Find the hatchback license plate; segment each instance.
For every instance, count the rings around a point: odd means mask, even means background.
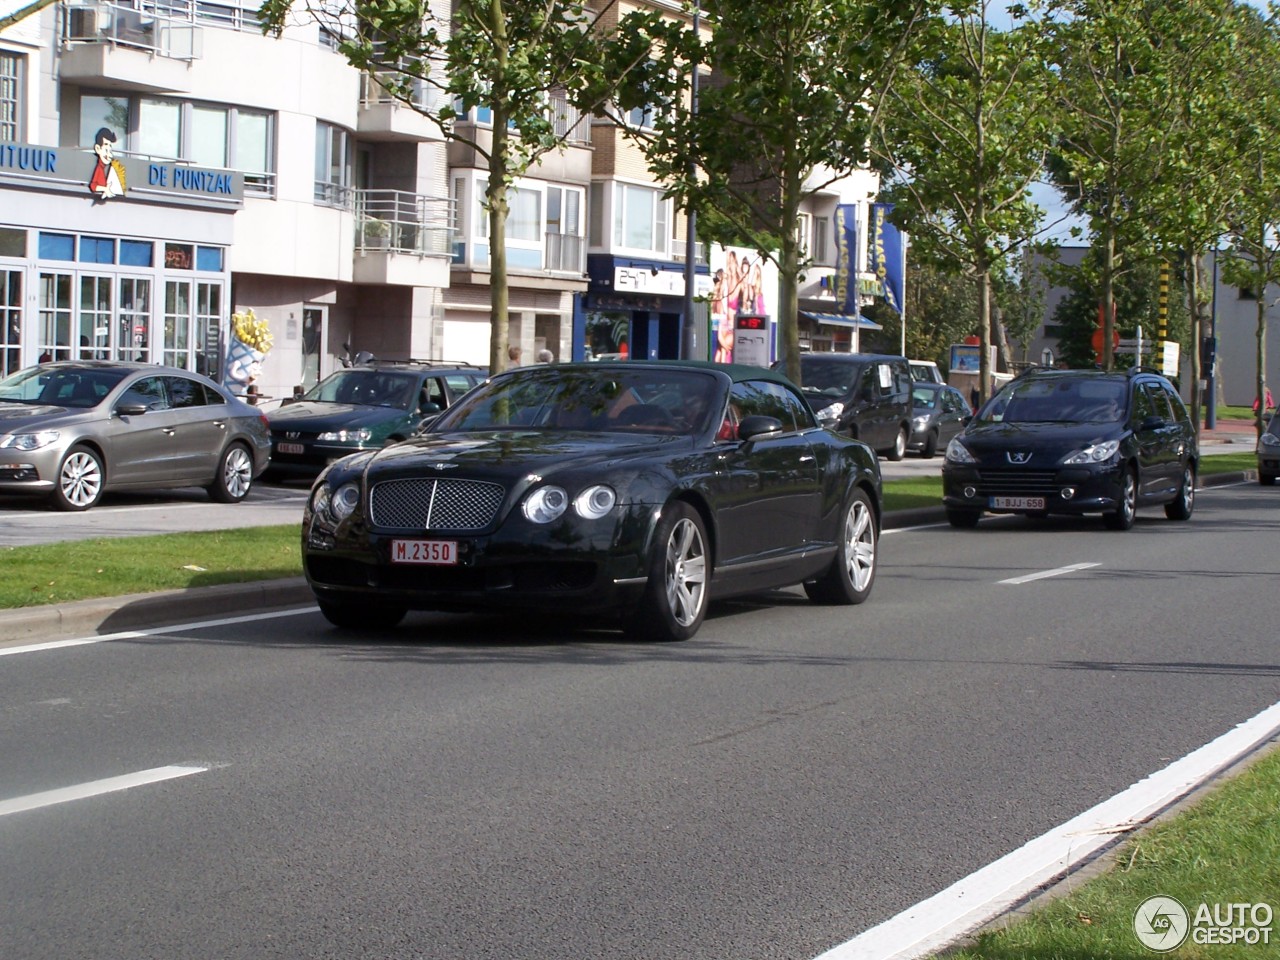
[[[303,443],[289,442],[277,442],[276,448],[278,453],[288,455],[302,455],[305,451],[305,447]]]
[[[405,564],[456,565],[458,561],[458,543],[455,541],[395,539],[391,545],[391,559],[393,563]]]
[[[1024,510],[1045,510],[1045,499],[1041,497],[990,497],[990,508],[995,509]]]

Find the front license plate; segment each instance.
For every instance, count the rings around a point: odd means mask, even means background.
[[[301,455],[305,452],[305,448],[302,443],[288,442],[278,442],[276,448],[279,453],[287,455]]]
[[[1041,497],[991,497],[989,503],[991,509],[1023,510],[1045,510],[1045,499]]]
[[[458,561],[458,543],[454,541],[424,540],[409,540],[397,539],[392,541],[391,550],[392,563],[440,565],[456,565]]]

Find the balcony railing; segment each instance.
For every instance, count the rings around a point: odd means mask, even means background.
[[[545,257],[544,268],[549,271],[560,272],[568,272],[581,275],[586,271],[586,241],[584,237],[557,233],[546,233],[545,238]]]
[[[403,81],[403,77],[392,70],[361,75],[360,98],[362,105],[401,102],[398,97],[393,97],[384,84],[394,86]],[[449,97],[439,89],[417,78],[408,79],[410,97],[409,105],[419,112],[437,114],[442,106],[449,101]]]
[[[102,44],[138,50],[175,60],[188,61],[198,59],[202,54],[202,29],[188,21],[178,20],[159,14],[152,9],[123,4],[100,2],[81,2],[67,7],[63,25],[63,41],[69,44]]]
[[[354,195],[356,222],[355,248],[359,252],[385,251],[426,256],[448,256],[452,255],[455,226],[454,201],[448,198],[430,197],[397,190],[357,190]]]

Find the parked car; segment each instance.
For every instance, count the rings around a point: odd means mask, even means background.
[[[1124,531],[1133,525],[1137,507],[1162,503],[1169,519],[1186,520],[1192,516],[1199,456],[1195,427],[1178,393],[1164,377],[1146,371],[1036,370],[1017,378],[990,400],[947,448],[943,472],[944,502],[949,522],[956,527],[975,527],[984,511],[1034,515],[1100,513],[1107,527]]]
[[[878,462],[869,447],[820,429],[796,388],[780,374],[754,367],[691,362],[634,360],[515,368],[492,378],[447,411],[417,439],[339,460],[318,477],[304,512],[302,535],[303,568],[324,615],[338,627],[394,626],[409,609],[532,610],[619,617],[630,632],[643,639],[684,640],[699,630],[710,600],[799,583],[818,602],[858,605],[869,597],[875,577],[881,512],[881,480]]]
[[[267,467],[271,445],[264,414],[203,376],[181,369],[138,362],[86,361],[47,362],[18,371],[0,382],[0,493],[46,495],[56,509],[81,512],[96,505],[106,491],[203,485],[216,501],[232,503],[245,499],[255,478]]]
[[[912,407],[910,366],[905,356],[831,353],[803,353],[800,361],[802,390],[822,425],[846,436],[863,441],[891,461],[900,461],[904,456],[911,431]],[[781,360],[773,366],[781,367]]]
[[[937,363],[933,361],[913,359],[909,361],[912,379],[917,382],[943,384],[945,382]]]
[[[484,367],[417,361],[366,361],[334,372],[297,398],[268,413],[273,449],[269,477],[314,477],[330,462],[360,450],[373,449],[408,438],[487,376]]]
[[[972,411],[968,403],[958,390],[945,385],[924,381],[918,381],[912,386],[913,414],[911,424],[911,435],[907,445],[909,450],[919,452],[923,458],[933,458],[940,447],[944,451],[949,443],[964,427],[972,417]]]
[[[1257,446],[1257,462],[1259,483],[1267,486],[1274,485],[1280,473],[1280,411],[1272,411],[1267,428],[1259,438]]]

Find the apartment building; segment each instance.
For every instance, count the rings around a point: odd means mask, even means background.
[[[444,137],[433,123],[348,65],[319,25],[299,21],[278,39],[261,35],[256,4],[243,0],[66,0],[0,31],[0,361],[5,373],[47,358],[114,357],[168,363],[221,376],[233,314],[250,310],[267,323],[274,339],[254,386],[268,403],[328,374],[348,351],[485,364],[490,350],[489,247],[482,201],[488,171],[478,151]],[[561,361],[611,353],[651,357],[679,357],[685,305],[685,219],[650,176],[638,148],[609,123],[584,117],[553,97],[548,110],[566,134],[566,150],[551,154],[514,187],[507,230],[510,285],[509,340],[530,357],[544,347]],[[852,181],[816,199],[801,225],[814,256],[801,308],[830,315],[834,249],[828,232],[835,203],[872,196],[867,183]],[[712,270],[727,267],[728,250],[696,249],[699,349],[712,356]],[[803,322],[813,347],[846,343],[837,318]],[[460,119],[460,129],[483,144],[490,118],[482,109]],[[776,321],[776,284],[764,263],[759,304]],[[432,112],[441,106],[423,86],[416,105]],[[642,109],[629,119],[640,127],[648,121]],[[756,251],[734,251],[739,265]]]

